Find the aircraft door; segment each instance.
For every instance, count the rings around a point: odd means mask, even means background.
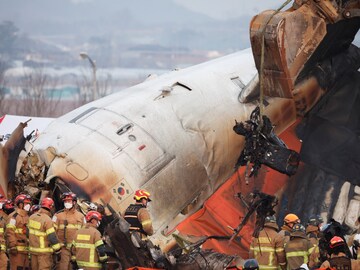
[[[130,120],[123,116],[111,111],[103,109],[96,109],[76,120],[76,124],[89,128],[92,132],[88,134],[88,139],[107,141],[103,145],[111,154],[114,158],[124,152],[138,167],[138,168],[146,173],[150,171],[155,167],[162,166],[170,161],[170,157],[167,157],[166,153],[154,139],[145,131],[139,126],[135,124]]]

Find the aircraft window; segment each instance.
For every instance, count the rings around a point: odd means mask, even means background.
[[[134,124],[130,123],[128,124],[127,124],[120,128],[116,133],[119,135],[121,135],[125,133],[131,128],[134,126],[132,125]]]
[[[232,79],[231,77],[231,81],[236,85],[239,87],[240,87],[241,90],[244,89],[245,85],[241,80],[239,77],[233,77]]]
[[[67,172],[69,173],[78,180],[81,181],[82,181],[88,178],[88,173],[80,164],[72,162],[72,163],[67,164],[66,169]]]
[[[93,111],[99,109],[95,107],[92,107],[88,109],[76,117],[69,121],[69,123],[74,123],[78,120],[82,118],[84,116]]]

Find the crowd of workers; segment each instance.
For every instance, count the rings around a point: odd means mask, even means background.
[[[79,210],[76,193],[66,192],[61,195],[64,208],[54,214],[54,200],[49,197],[42,198],[39,205],[33,205],[31,196],[24,194],[17,195],[13,201],[0,196],[0,269],[21,270],[31,269],[38,270],[55,269],[59,270],[82,269],[100,269],[104,267],[108,259],[106,253],[102,235],[99,230],[104,214],[104,209],[92,203],[86,213]],[[150,197],[150,193],[144,190],[137,190],[134,197],[135,203],[130,205],[126,211],[124,217],[130,225],[130,230],[138,233],[141,239],[153,233],[152,223],[146,207]]]
[[[291,213],[285,216],[283,225],[280,229],[277,224],[275,216],[268,216],[265,220],[264,227],[259,233],[259,237],[253,237],[252,241],[250,245],[249,258],[252,258],[247,262],[249,267],[242,268],[248,270],[262,269],[266,270],[277,269],[285,270],[302,269],[324,269],[353,270],[360,269],[360,260],[356,260],[359,246],[360,235],[358,231],[348,237],[347,243],[344,235],[332,235],[330,239],[323,244],[319,242],[324,240],[324,233],[325,225],[322,226],[323,221],[321,217],[317,215],[310,217],[305,227],[300,221],[297,215]],[[351,250],[351,255],[348,251]]]
[[[0,196],[0,270],[53,269],[63,270],[78,269],[99,269],[103,268],[108,259],[102,234],[101,221],[105,218],[103,206],[91,203],[85,214],[79,210],[76,193],[66,192],[61,195],[64,208],[54,214],[54,200],[49,197],[42,198],[39,205],[33,205],[31,196],[24,194],[17,195],[13,201]],[[271,270],[282,269],[280,270],[331,268],[341,270],[360,269],[360,260],[356,260],[360,239],[360,233],[356,232],[348,238],[348,244],[342,235],[333,235],[327,244],[325,259],[319,247],[323,221],[320,216],[312,216],[304,227],[297,215],[291,213],[285,216],[283,226],[279,229],[275,216],[266,216],[263,229],[259,231],[258,237],[253,237],[250,247],[249,260],[245,261],[242,270]],[[134,195],[135,203],[129,205],[124,214],[124,218],[130,225],[129,230],[141,240],[145,240],[148,236],[153,234],[153,228],[147,205],[151,201],[150,193],[145,190],[137,190]]]

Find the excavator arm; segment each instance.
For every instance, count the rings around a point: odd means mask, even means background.
[[[263,92],[265,96],[288,98],[293,98],[296,89],[296,85],[305,79],[311,77],[311,72],[318,63],[347,49],[352,42],[360,26],[360,0],[338,0],[334,1],[328,0],[295,0],[291,8],[285,11],[276,12],[272,10],[265,11],[254,17],[251,22],[250,29],[251,44],[256,65],[261,75],[263,86]],[[262,49],[264,54],[262,69],[261,66],[261,61]]]

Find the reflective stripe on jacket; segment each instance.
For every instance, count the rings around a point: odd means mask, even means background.
[[[312,252],[314,248],[310,241],[306,238],[305,234],[305,232],[303,237],[291,237],[289,241],[287,242],[285,246],[285,250],[287,262],[287,269],[296,269],[300,267],[303,263],[307,263],[309,262],[309,267],[312,267],[314,263],[309,261],[309,257]]]
[[[259,238],[253,238],[250,247],[249,257],[257,260],[259,265],[259,269],[278,269],[280,265],[285,268],[286,261],[285,257],[284,244],[284,237],[277,232],[277,225],[274,223],[266,223],[263,230],[259,232]]]
[[[124,219],[130,224],[130,231],[139,231],[144,234],[146,234],[146,233],[143,229],[143,227],[138,218],[138,213],[140,209],[145,208],[145,206],[141,204],[130,204],[126,210],[124,215]]]
[[[100,232],[95,228],[89,224],[86,224],[83,228],[77,231],[74,238],[71,251],[72,255],[72,259],[76,261],[79,267],[83,267],[100,268],[102,267],[100,261],[103,261],[107,259],[106,253],[99,252],[99,250],[104,248],[104,244],[102,240]]]
[[[59,240],[62,246],[67,246],[65,247],[70,248],[75,236],[77,230],[83,227],[85,223],[84,215],[74,207],[68,210],[64,209],[58,212],[54,215],[53,220],[56,232]]]
[[[52,220],[51,220],[49,211],[43,208],[42,208],[37,212],[30,216],[28,224],[29,242],[29,249],[30,253],[36,254],[43,253],[53,253],[61,248],[59,241],[56,235]]]
[[[6,251],[5,231],[7,221],[8,217],[8,215],[2,210],[0,210],[0,251]]]
[[[153,235],[154,231],[153,230],[152,221],[149,213],[147,209],[144,205],[137,203],[135,204],[131,204],[126,210],[124,216],[125,220],[130,224],[130,231],[137,231],[141,233],[141,237],[146,239],[148,235]]]
[[[309,261],[313,261],[314,262],[314,266],[320,266],[320,252],[318,244],[319,244],[319,241],[317,237],[317,234],[313,232],[309,232],[307,235],[308,238],[310,242],[313,246],[314,248],[309,258]],[[311,226],[310,224],[308,227]]]
[[[5,235],[7,246],[8,249],[16,247],[19,253],[27,253],[28,249],[27,245],[26,228],[28,221],[29,217],[28,214],[29,213],[22,209],[18,209],[9,215],[8,221],[6,227]]]

